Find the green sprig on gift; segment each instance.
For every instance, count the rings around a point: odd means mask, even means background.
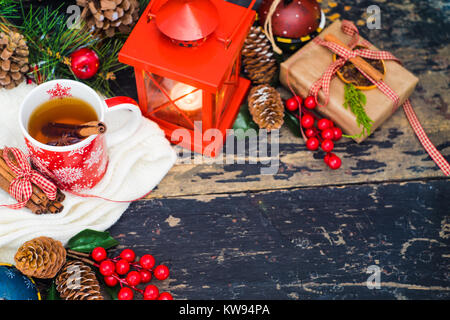
[[[358,89],[352,84],[345,84],[344,100],[344,106],[347,110],[349,107],[351,111],[356,117],[357,126],[361,127],[362,125],[362,130],[359,134],[350,136],[348,135],[342,135],[349,138],[356,139],[360,138],[364,136],[370,136],[373,122],[372,118],[371,120],[365,111],[364,107],[367,101],[366,97],[362,91]]]

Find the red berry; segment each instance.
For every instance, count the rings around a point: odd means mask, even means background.
[[[97,262],[99,262],[104,260],[107,258],[107,254],[105,249],[102,247],[97,247],[92,251],[91,255],[93,259]]]
[[[330,156],[328,163],[328,165],[331,169],[336,170],[340,168],[342,161],[341,163],[341,159],[337,156],[333,154],[333,155]]]
[[[305,130],[305,133],[306,137],[310,138],[315,136],[316,135],[316,131],[312,128],[308,128],[310,129]]]
[[[167,266],[163,265],[159,265],[154,269],[153,273],[155,278],[159,280],[164,280],[168,278],[169,276],[169,269]]]
[[[323,118],[318,121],[317,126],[319,130],[324,130],[330,128],[330,123],[328,119]]]
[[[323,150],[323,151],[327,152],[331,152],[334,148],[334,143],[332,141],[327,139],[322,142],[321,146]]]
[[[314,117],[308,114],[307,114],[303,116],[301,120],[301,124],[304,128],[309,129],[307,128],[312,128],[314,124]]]
[[[130,249],[125,249],[121,252],[120,257],[123,259],[129,262],[133,262],[134,261],[136,256],[134,251]]]
[[[132,271],[128,273],[126,277],[127,284],[131,286],[136,286],[140,284],[141,282],[141,276],[139,272],[137,271]]]
[[[126,274],[130,269],[130,266],[127,260],[122,259],[117,262],[116,261],[116,266],[115,266],[117,274],[122,275]]]
[[[105,260],[103,261],[102,261],[99,267],[99,269],[100,273],[104,276],[111,276],[115,271],[115,263],[109,260]]]
[[[333,132],[333,140],[337,141],[341,139],[342,135],[343,134],[341,129],[336,127],[334,127],[332,128]]]
[[[141,266],[145,269],[151,269],[153,268],[155,264],[155,260],[153,256],[149,254],[147,254],[141,257],[139,262]]]
[[[317,105],[315,98],[313,96],[309,96],[305,99],[304,104],[304,106],[309,109],[314,109]]]
[[[331,153],[327,153],[324,158],[324,162],[328,165],[330,157],[332,154]]]
[[[118,282],[117,278],[116,278],[112,276],[105,276],[104,279],[105,284],[110,287],[113,287],[117,285],[118,283]]]
[[[144,300],[155,300],[157,299],[159,295],[159,291],[157,287],[154,285],[149,285],[145,288],[144,293]]]
[[[118,299],[121,300],[132,300],[133,298],[133,290],[127,287],[122,287],[119,292],[118,295]]]
[[[141,277],[141,282],[143,283],[147,283],[151,280],[152,276],[151,272],[145,269],[141,269],[139,272]]]
[[[310,138],[306,141],[306,145],[307,149],[313,151],[318,149],[319,145],[319,140],[317,138],[313,137],[311,138]]]
[[[163,292],[159,295],[158,300],[173,300],[173,298],[171,294],[167,292]]]
[[[292,112],[297,110],[299,106],[302,102],[302,101],[301,97],[297,96],[293,96],[295,97],[292,97],[286,101],[286,107],[288,110]]]
[[[322,131],[321,135],[323,139],[327,139],[332,140],[334,138],[334,134],[332,129],[326,129]]]

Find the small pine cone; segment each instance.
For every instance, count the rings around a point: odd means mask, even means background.
[[[284,106],[279,92],[274,88],[268,85],[262,84],[251,89],[248,98],[249,111],[253,119],[261,129],[265,129],[269,131],[273,130],[280,129],[284,121]]]
[[[77,5],[83,8],[81,15],[82,18],[93,33],[102,37],[112,37],[117,33],[130,33],[133,27],[139,18],[140,4],[138,0],[77,0]]]
[[[55,277],[58,272],[66,260],[66,251],[61,242],[47,237],[39,237],[24,243],[18,250],[15,256],[16,267],[24,274],[28,276],[44,279]]]
[[[246,39],[241,53],[242,55],[242,64],[245,72],[250,80],[255,84],[267,84],[271,82],[277,74],[278,66],[276,59],[274,57],[274,53],[271,45],[262,28],[252,26]]]
[[[62,298],[66,300],[104,300],[104,299],[100,291],[100,286],[94,271],[87,265],[80,261],[69,261],[63,267],[55,280],[56,288]]]
[[[0,32],[0,88],[12,89],[21,83],[25,79],[25,75],[29,70],[29,50],[25,40],[24,36],[17,32],[10,30],[7,32]]]

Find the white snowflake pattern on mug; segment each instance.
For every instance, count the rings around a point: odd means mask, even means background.
[[[83,171],[81,168],[73,167],[64,167],[59,169],[53,170],[53,174],[55,175],[59,182],[67,184],[70,184],[79,180],[83,177]]]
[[[85,163],[86,163],[87,169],[90,169],[93,165],[98,163],[99,162],[103,159],[103,152],[104,152],[103,148],[98,148],[98,149],[92,152],[91,153],[90,157],[87,159]]]

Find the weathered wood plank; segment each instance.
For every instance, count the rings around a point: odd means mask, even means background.
[[[438,180],[430,182],[391,183],[333,187],[309,188],[217,196],[200,196],[136,202],[109,231],[119,240],[122,247],[133,247],[139,255],[151,252],[158,261],[169,265],[172,273],[171,278],[163,282],[154,282],[163,290],[168,290],[178,299],[446,299],[450,298],[450,280],[448,275],[450,251],[448,181]],[[381,268],[381,289],[368,290],[366,283],[369,276],[366,271],[372,264]]]

